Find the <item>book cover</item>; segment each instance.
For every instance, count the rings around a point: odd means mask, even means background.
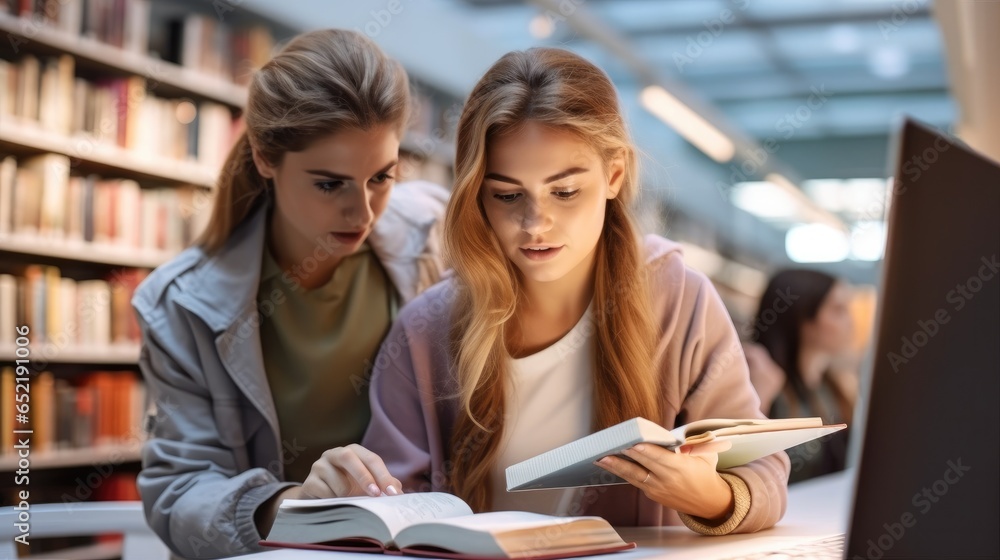
[[[627,482],[594,464],[599,458],[617,454],[639,443],[650,443],[674,450],[683,445],[694,445],[716,441],[729,441],[732,447],[719,453],[717,468],[721,470],[734,467],[846,428],[845,424],[824,426],[821,418],[765,419],[703,419],[669,430],[645,418],[633,418],[506,468],[507,490],[511,491],[623,484]]]

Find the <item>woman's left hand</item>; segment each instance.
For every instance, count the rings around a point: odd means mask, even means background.
[[[710,442],[693,446],[681,447],[678,453],[653,444],[639,444],[623,451],[623,455],[632,459],[635,463],[613,456],[603,457],[596,464],[642,490],[647,497],[665,506],[686,514],[708,520],[721,520],[729,516],[733,508],[733,493],[729,486],[716,471],[719,453],[731,447],[731,442]]]

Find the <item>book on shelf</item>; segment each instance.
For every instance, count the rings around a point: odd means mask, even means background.
[[[10,366],[0,369],[0,401],[2,405],[2,426],[8,428],[2,435],[3,448],[0,455],[14,452],[12,445],[7,445],[14,429],[32,429],[31,440],[32,450],[38,452],[75,449],[85,449],[122,443],[134,443],[141,440],[146,391],[144,383],[131,371],[96,371],[74,376],[70,379],[58,378],[48,371],[37,373],[29,371],[27,378]],[[15,423],[15,406],[18,384],[29,387],[31,396],[29,421],[23,425]]]
[[[16,308],[18,299],[18,283],[14,276],[6,274],[0,274],[0,336],[0,340],[14,342],[17,336],[16,326],[23,324],[19,322],[18,311]]]
[[[65,155],[43,154],[18,161],[11,157],[0,159],[0,240],[10,235],[47,242],[93,243],[112,248],[176,253],[188,246],[202,230],[208,215],[210,195],[197,187],[187,186],[143,188],[135,181],[128,179],[103,179],[94,175],[70,176],[70,161]]]
[[[120,347],[140,344],[141,337],[137,321],[129,303],[138,285],[149,273],[143,269],[116,269],[103,278],[80,280],[62,277],[57,267],[36,265],[24,266],[22,277],[0,273],[0,340],[15,341],[15,326],[24,325],[30,329],[31,339],[34,343],[50,344],[53,352],[68,348],[82,348],[94,349]]]
[[[0,7],[0,13],[6,13],[41,24],[74,37],[84,37],[138,54],[146,54],[150,21],[150,0],[63,0],[29,1],[5,0],[8,5],[7,11]]]
[[[625,484],[624,480],[595,465],[595,461],[610,455],[618,455],[624,450],[640,443],[656,444],[677,451],[682,445],[691,446],[713,442],[729,442],[732,447],[719,453],[717,468],[721,470],[742,465],[763,457],[846,428],[846,424],[824,425],[821,417],[782,419],[703,419],[669,430],[645,418],[634,418],[594,433],[506,468],[507,491],[513,491],[618,484]]]
[[[459,498],[450,494],[430,492],[378,497],[337,498],[314,500],[284,500],[279,507],[273,526],[262,544],[266,546],[326,550],[359,551],[443,558],[564,558],[606,553],[634,548],[634,543],[626,543],[605,519],[598,517],[558,517],[525,512],[497,512],[474,514],[469,506]]]
[[[41,59],[27,52],[14,61],[0,60],[0,119],[14,121],[23,126],[33,125],[74,139],[73,149],[87,152],[87,142],[114,145],[128,150],[138,158],[152,158],[193,161],[212,169],[219,169],[234,138],[234,120],[229,107],[212,101],[193,102],[183,98],[167,98],[154,95],[144,76],[112,77],[89,79],[75,76],[73,57],[65,54]]]
[[[0,11],[44,25],[72,37],[82,37],[143,56],[153,54],[161,59],[245,86],[253,70],[259,68],[270,59],[276,40],[266,24],[229,24],[213,14],[183,13],[183,8],[171,10],[172,16],[153,12],[162,6],[155,6],[148,0],[89,0],[29,1],[3,0],[10,4],[9,9]]]
[[[264,25],[231,25],[209,14],[188,13],[167,18],[165,28],[155,30],[152,48],[164,60],[242,85],[247,85],[252,72],[265,64],[270,58],[276,42],[269,28]]]
[[[11,157],[0,158],[0,236],[11,233],[13,222],[13,209],[15,205],[14,192],[14,187],[17,171],[17,163],[15,158]]]

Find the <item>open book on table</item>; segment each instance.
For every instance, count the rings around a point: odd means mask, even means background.
[[[512,558],[542,560],[608,553],[633,548],[636,544],[624,542],[607,521],[599,517],[557,517],[524,512],[499,512],[475,514],[464,501],[450,494],[431,492],[393,496],[338,498],[311,500],[283,500],[270,532],[261,544],[266,546],[470,559],[501,559]]]
[[[846,428],[846,424],[824,425],[820,417],[783,419],[703,419],[669,430],[644,418],[633,418],[508,467],[505,471],[508,491],[624,484],[624,480],[597,466],[594,462],[605,456],[618,454],[639,443],[651,443],[675,450],[681,446],[721,441],[732,442],[728,450],[720,452],[717,468],[721,470],[742,465],[757,459]]]

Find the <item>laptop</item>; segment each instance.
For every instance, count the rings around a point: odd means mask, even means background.
[[[1000,541],[995,534],[1000,522],[1000,333],[1000,165],[943,134],[913,120],[906,120],[896,140],[896,161],[887,228],[888,234],[876,320],[876,339],[862,383],[862,399],[853,425],[858,426],[849,459],[857,479],[846,538],[822,539],[831,554],[822,554],[814,542],[752,557],[815,557],[888,559],[893,558],[1000,558]]]
[[[1000,558],[1000,542],[995,533],[1000,521],[1000,343],[1000,165],[950,138],[912,120],[905,121],[898,142],[898,157],[888,222],[888,237],[880,291],[876,341],[862,416],[864,434],[856,464],[857,483],[846,545],[847,558]]]

